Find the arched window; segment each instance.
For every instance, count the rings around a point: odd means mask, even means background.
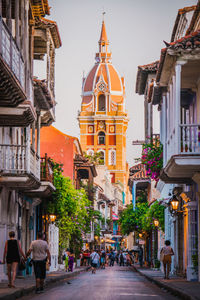
[[[99,154],[100,152],[99,163],[100,165],[104,165],[105,163],[105,152],[103,151],[98,151]]]
[[[105,99],[105,95],[101,94],[100,96],[99,94],[98,103],[98,111],[105,111],[106,110],[105,107],[106,104]]]
[[[116,163],[116,151],[114,150],[110,150],[109,153],[109,165],[115,165]]]
[[[105,145],[105,133],[101,131],[100,133],[99,131],[98,138],[98,144],[101,145]]]

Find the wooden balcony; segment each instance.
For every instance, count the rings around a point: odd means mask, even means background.
[[[27,145],[18,145],[0,144],[0,186],[6,186],[12,188],[27,190],[28,189],[38,188],[40,184],[40,160],[37,154]]]
[[[21,53],[16,44],[10,32],[0,16],[0,42],[1,40],[0,47],[0,107],[15,107],[21,103],[26,99],[25,90],[24,92],[25,84],[25,67],[23,59]]]
[[[166,163],[161,173],[161,180],[167,183],[179,183],[190,182],[195,173],[200,170],[200,124],[179,124],[179,131],[178,146],[179,147],[175,148],[177,142],[175,139],[175,135],[173,132],[170,136],[170,138],[167,142],[165,146],[166,151],[164,153],[164,160]],[[175,149],[179,149],[176,152]]]
[[[53,184],[53,167],[51,162],[49,158],[48,158],[46,154],[45,157],[40,159],[40,180],[41,180],[39,188],[31,190],[28,190],[26,193],[27,195],[32,197],[47,198],[52,195],[52,194],[56,189]]]

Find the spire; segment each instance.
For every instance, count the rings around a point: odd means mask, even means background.
[[[99,42],[99,54],[97,55],[100,59],[105,58],[102,60],[106,61],[108,57],[111,58],[111,54],[109,53],[108,52],[108,48],[109,42],[107,36],[105,24],[104,18],[105,12],[103,12],[103,17],[101,31]]]
[[[102,24],[102,26],[100,38],[99,43],[103,43],[108,45],[109,43],[107,37],[106,28],[105,27],[105,23],[103,19]]]

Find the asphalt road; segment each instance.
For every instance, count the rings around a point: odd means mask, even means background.
[[[170,300],[177,300],[178,298],[163,290],[158,287],[147,280],[142,276],[128,267],[123,267],[115,266],[113,267],[108,267],[104,270],[97,270],[96,274],[92,274],[89,271],[81,274],[68,282],[63,282],[59,285],[53,286],[45,290],[44,294],[34,295],[36,294],[21,298],[24,300],[34,299],[41,300],[126,300],[135,299],[139,300],[152,299],[159,300],[163,299]]]

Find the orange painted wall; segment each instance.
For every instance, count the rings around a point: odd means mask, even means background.
[[[73,160],[75,148],[74,145],[74,141],[76,138],[67,135],[63,133],[51,125],[50,127],[42,127],[40,133],[41,131],[41,141],[40,145],[41,149],[40,148],[41,157],[44,157],[45,153],[55,161],[58,163],[62,163],[64,172],[63,173],[64,176],[69,177],[73,180]]]

